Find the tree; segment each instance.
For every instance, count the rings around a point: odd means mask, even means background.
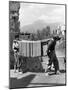
[[[49,36],[51,34],[50,30],[50,26],[47,26],[46,29],[46,36]]]
[[[37,39],[40,40],[42,39],[41,32],[40,30],[37,30]]]
[[[49,38],[51,34],[50,27],[51,26],[48,26],[42,29],[42,31],[38,30],[37,31],[37,36],[38,40],[40,40],[44,39]]]
[[[49,37],[51,33],[50,30],[50,26],[45,27],[47,28],[43,28],[41,34],[42,32],[42,39],[45,39]]]

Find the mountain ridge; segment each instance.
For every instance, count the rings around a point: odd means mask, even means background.
[[[57,28],[59,24],[60,23],[47,23],[43,20],[38,20],[36,21],[31,24],[25,25],[21,28],[21,32],[34,33],[38,32],[36,31],[39,30],[43,30],[41,29],[46,28],[46,26],[50,26],[51,32],[56,29],[57,29]]]

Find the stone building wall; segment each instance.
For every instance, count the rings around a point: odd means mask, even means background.
[[[20,32],[19,26],[20,28],[19,15],[20,3],[15,1],[9,1],[9,36],[10,46],[10,50],[12,50],[12,46],[13,40],[14,39],[16,34]]]
[[[10,32],[20,32],[19,28],[20,24],[19,19],[19,15],[20,3],[18,2],[10,1],[9,4],[9,24]]]
[[[15,35],[20,32],[19,28],[20,24],[19,19],[19,15],[20,3],[16,1],[9,1],[9,51],[10,63],[10,67],[13,68],[14,62],[14,54],[12,48],[13,40],[15,39]]]

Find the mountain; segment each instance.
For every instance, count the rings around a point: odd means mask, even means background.
[[[50,26],[51,31],[52,31],[58,27],[59,23],[47,23],[43,20],[38,20],[33,23],[28,25],[26,25],[21,28],[21,32],[23,32],[36,33],[37,31],[38,30],[42,30],[42,29],[47,27],[45,26]]]

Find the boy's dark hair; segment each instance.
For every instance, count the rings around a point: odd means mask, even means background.
[[[15,39],[19,39],[19,34],[16,34],[15,37]]]
[[[57,41],[61,39],[59,36],[53,36],[53,39]]]

